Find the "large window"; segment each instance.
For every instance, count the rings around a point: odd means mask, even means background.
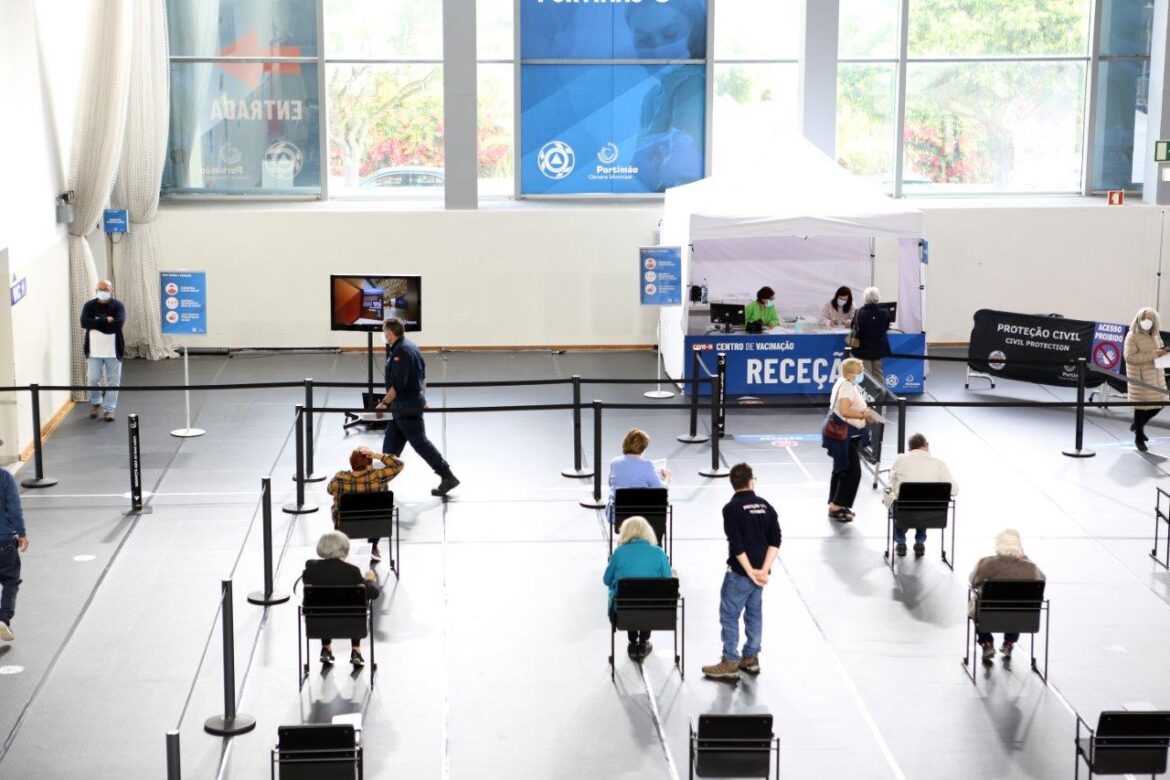
[[[901,0],[841,0],[839,13],[837,119],[836,149],[838,161],[853,172],[877,180],[889,191],[893,190],[897,104],[897,84],[899,53],[899,24]]]
[[[477,113],[478,117],[477,148],[479,194],[481,198],[499,198],[514,195],[515,99],[515,49],[514,0],[476,0],[477,46]]]
[[[1153,5],[1145,0],[1103,0],[1099,37],[1100,48],[1094,106],[1094,143],[1091,152],[1091,188],[1096,191],[1140,188],[1144,178],[1142,150],[1150,149],[1146,139]]]

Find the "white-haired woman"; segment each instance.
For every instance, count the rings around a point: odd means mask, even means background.
[[[366,572],[364,576],[358,566],[345,562],[350,550],[350,541],[345,535],[337,531],[330,531],[320,536],[316,549],[319,560],[308,560],[302,577],[306,586],[330,586],[365,585],[367,601],[375,599],[380,595],[380,589],[376,581],[376,573],[372,570]],[[356,669],[365,665],[360,650],[360,638],[351,638],[351,663]],[[323,638],[320,660],[323,665],[328,666],[334,662],[331,645],[332,639]]]
[[[859,346],[851,350],[851,356],[862,359],[864,366],[864,371],[880,383],[885,379],[881,359],[891,353],[888,337],[888,332],[892,323],[888,312],[877,305],[880,300],[880,293],[877,287],[869,287],[864,290],[862,307],[857,311],[853,326],[859,341]]]
[[[608,611],[612,623],[616,617],[614,601],[619,580],[630,578],[674,577],[667,556],[659,545],[654,531],[643,517],[635,516],[626,519],[620,527],[618,545],[614,550],[603,576],[603,583],[609,587]],[[650,653],[652,647],[649,641],[650,631],[629,631],[628,655],[635,660],[643,658]]]
[[[859,447],[868,435],[867,423],[873,416],[864,394],[858,386],[863,372],[863,362],[856,358],[848,358],[841,363],[841,373],[831,392],[829,412],[822,433],[822,446],[833,459],[833,465],[828,504],[828,517],[837,521],[848,522],[855,518],[852,508],[861,478],[860,454]],[[844,438],[829,436],[831,422],[844,424]]]
[[[1159,404],[1167,400],[1164,370],[1154,365],[1155,359],[1168,353],[1160,336],[1160,321],[1157,312],[1151,308],[1145,307],[1138,310],[1131,324],[1124,343],[1124,356],[1127,376],[1130,380],[1127,388],[1129,401],[1151,405],[1134,406],[1133,411],[1133,422],[1130,428],[1135,434],[1135,447],[1141,451],[1147,451],[1145,426],[1161,409]]]
[[[1044,573],[1024,554],[1018,530],[1006,528],[995,537],[995,555],[982,558],[976,565],[970,576],[970,584],[977,590],[987,580],[1033,581],[1046,579]],[[991,663],[995,656],[994,637],[989,633],[978,633],[977,638],[982,650],[982,659],[984,663]],[[1005,633],[1001,650],[1005,658],[1010,658],[1014,645],[1019,639],[1019,633]],[[974,616],[974,604],[970,604],[970,614]]]

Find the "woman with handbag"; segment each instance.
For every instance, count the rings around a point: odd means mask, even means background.
[[[1133,408],[1133,422],[1129,429],[1135,433],[1135,447],[1140,451],[1147,451],[1145,426],[1162,408],[1160,404],[1168,399],[1165,393],[1166,383],[1164,370],[1155,364],[1156,359],[1167,354],[1160,333],[1160,324],[1157,312],[1150,308],[1144,307],[1136,313],[1124,342],[1124,356],[1129,383],[1127,388],[1129,401],[1144,404]]]
[[[841,374],[833,388],[830,401],[830,409],[822,430],[822,445],[833,459],[833,466],[828,505],[828,518],[847,523],[855,518],[851,508],[856,496],[861,476],[859,447],[869,435],[865,424],[874,416],[858,384],[863,374],[862,360],[849,358],[841,363]]]

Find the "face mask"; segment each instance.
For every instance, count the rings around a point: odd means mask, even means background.
[[[864,375],[860,373],[853,376],[852,380],[854,384],[859,385],[861,384],[863,376]]]
[[[839,307],[844,307],[848,302],[848,298],[837,298],[836,301]]]
[[[111,298],[111,293],[108,291],[98,291],[96,295],[97,299],[102,302],[108,302]]]
[[[1143,320],[1139,323],[1142,330],[1147,331],[1147,332],[1151,330],[1153,326],[1153,322],[1150,320]]]
[[[775,301],[773,300],[768,300],[765,305],[769,308],[775,308]]]

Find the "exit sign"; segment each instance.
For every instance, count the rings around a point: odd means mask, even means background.
[[[1170,141],[1164,140],[1160,140],[1155,143],[1155,162],[1170,162]]]

